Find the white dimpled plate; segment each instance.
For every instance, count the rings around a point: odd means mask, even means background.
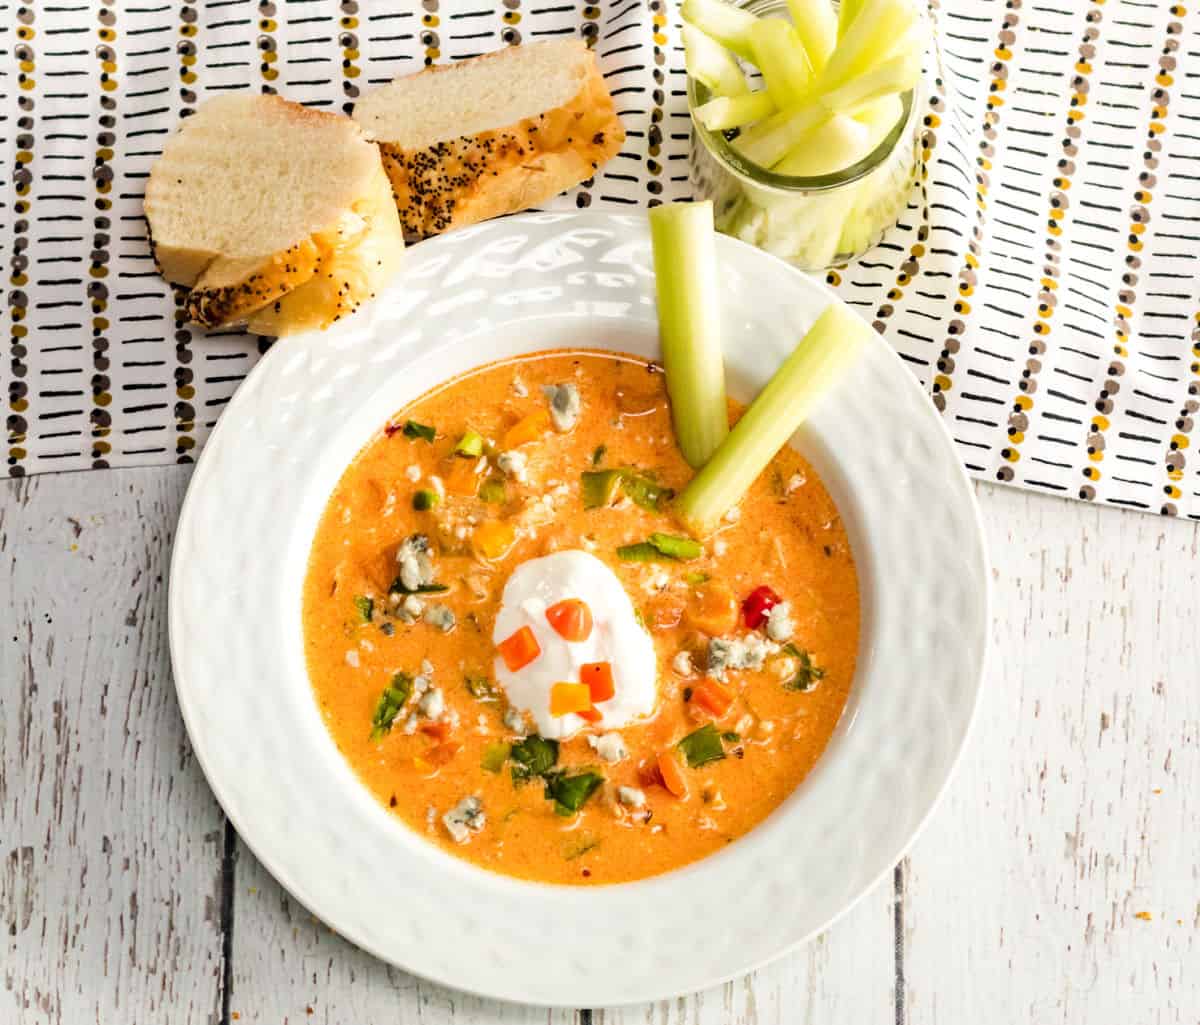
[[[818,470],[842,512],[859,568],[864,614],[859,666],[846,714],[818,767],[766,822],[730,847],[685,869],[636,883],[586,889],[530,884],[483,871],[445,853],[390,815],[357,781],[323,728],[304,669],[299,597],[311,539],[324,504],[345,466],[391,413],[429,387],[479,364],[517,353],[572,346],[658,355],[650,248],[644,215],[529,214],[492,222],[420,244],[406,253],[407,269],[386,295],[329,331],[277,342],[235,395],[200,458],[178,525],[170,587],[171,647],[179,700],[195,750],[218,798],[245,841],[282,884],[337,931],[380,957],[427,978],[492,997],[546,1005],[599,1006],[654,999],[702,988],[754,968],[824,929],[895,864],[936,802],[966,737],[979,690],[987,629],[988,589],[985,551],[972,493],[940,418],[898,358],[882,340],[871,345],[850,376],[824,399],[794,441]],[[721,236],[722,320],[731,391],[744,402],[755,394],[833,296],[825,287],[757,250]],[[694,928],[700,903],[707,927]]]

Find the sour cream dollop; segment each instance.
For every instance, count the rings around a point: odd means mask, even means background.
[[[657,694],[655,649],[649,634],[638,624],[634,606],[616,575],[601,560],[583,550],[567,550],[527,561],[517,567],[506,582],[493,633],[496,645],[526,626],[532,630],[541,652],[536,659],[513,673],[499,656],[495,661],[495,674],[513,708],[531,714],[542,736],[555,739],[567,738],[589,723],[572,713],[557,717],[550,714],[550,690],[556,682],[580,683],[580,667],[587,663],[609,662],[613,675],[615,696],[594,706],[603,717],[595,726],[602,729],[618,729],[654,712]],[[590,608],[594,627],[584,641],[568,642],[553,629],[544,615],[548,607],[568,598],[583,600]]]

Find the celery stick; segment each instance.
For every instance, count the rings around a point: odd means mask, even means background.
[[[838,34],[839,38],[843,37],[863,4],[863,0],[840,0],[837,17],[838,21]]]
[[[793,26],[782,20],[771,18],[759,18],[750,29],[750,42],[753,60],[763,75],[769,93],[778,108],[791,107],[800,104],[806,97],[813,79],[813,72],[799,35]]]
[[[796,108],[780,111],[742,133],[735,143],[735,148],[748,160],[770,169],[808,135],[830,116],[829,111],[820,103],[808,103]]]
[[[755,16],[721,0],[684,0],[680,12],[683,20],[742,57],[751,59],[749,32],[756,20]]]
[[[685,48],[685,58],[687,73],[693,78],[702,83],[718,96],[739,96],[749,92],[749,86],[741,70],[725,48],[693,26],[686,24],[682,26],[682,36]]]
[[[718,96],[695,109],[694,114],[703,126],[710,131],[722,131],[750,124],[766,117],[773,113],[776,107],[769,93],[761,91],[733,97]]]
[[[824,67],[836,44],[838,31],[838,17],[829,0],[788,0],[788,5],[794,25],[814,70],[818,72]]]
[[[744,497],[750,486],[797,429],[828,388],[851,366],[863,346],[872,343],[874,332],[841,303],[831,304],[757,397],[707,464],[696,474],[676,503],[676,515],[692,535],[700,538],[711,532],[729,509]]]
[[[853,115],[854,119],[866,127],[869,148],[873,150],[885,139],[902,117],[904,110],[903,101],[895,94],[881,97],[859,108]]]
[[[905,53],[889,58],[866,73],[852,78],[840,87],[822,92],[820,102],[831,111],[852,113],[881,97],[907,91],[915,86],[921,75],[921,55],[911,50]]]
[[[823,72],[822,85],[824,92],[844,85],[853,78],[866,72],[889,53],[900,38],[907,35],[919,16],[912,0],[865,0],[831,56]]]
[[[712,202],[689,203],[677,203],[653,208],[649,216],[656,280],[659,325],[675,435],[685,459],[694,468],[702,467],[729,433],[723,363],[719,333],[720,317],[718,276]]]
[[[774,167],[777,174],[803,177],[825,175],[850,166],[868,154],[868,129],[856,120],[841,114],[836,114],[811,133],[781,161]]]

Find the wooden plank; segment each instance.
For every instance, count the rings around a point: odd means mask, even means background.
[[[186,472],[161,469],[38,477],[0,483],[0,591],[4,612],[0,675],[0,921],[4,944],[0,1020],[6,1023],[158,1022],[209,1023],[219,1019],[221,978],[220,886],[223,819],[190,752],[171,683],[166,643],[165,590],[170,536],[186,481]]]
[[[995,570],[994,648],[988,688],[970,748],[949,795],[913,851],[906,910],[907,1021],[924,1025],[1009,1025],[1013,1022],[1195,1022],[1200,1014],[1200,895],[1196,883],[1196,838],[1200,831],[1200,746],[1196,742],[1200,723],[1200,525],[1045,499],[1013,490],[985,487],[980,490]]]

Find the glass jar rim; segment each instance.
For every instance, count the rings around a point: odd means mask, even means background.
[[[708,89],[688,74],[686,91],[690,118],[694,131],[709,153],[725,171],[758,188],[770,188],[783,192],[811,192],[830,191],[862,179],[884,163],[905,135],[918,104],[919,85],[901,94],[902,110],[896,123],[874,149],[855,163],[830,174],[811,176],[793,176],[780,174],[744,158],[719,131],[708,130],[696,117],[695,110],[704,102],[699,95],[699,89]],[[736,6],[757,14],[773,13],[778,10],[787,11],[785,0],[735,0]],[[839,0],[830,0],[836,8]]]

